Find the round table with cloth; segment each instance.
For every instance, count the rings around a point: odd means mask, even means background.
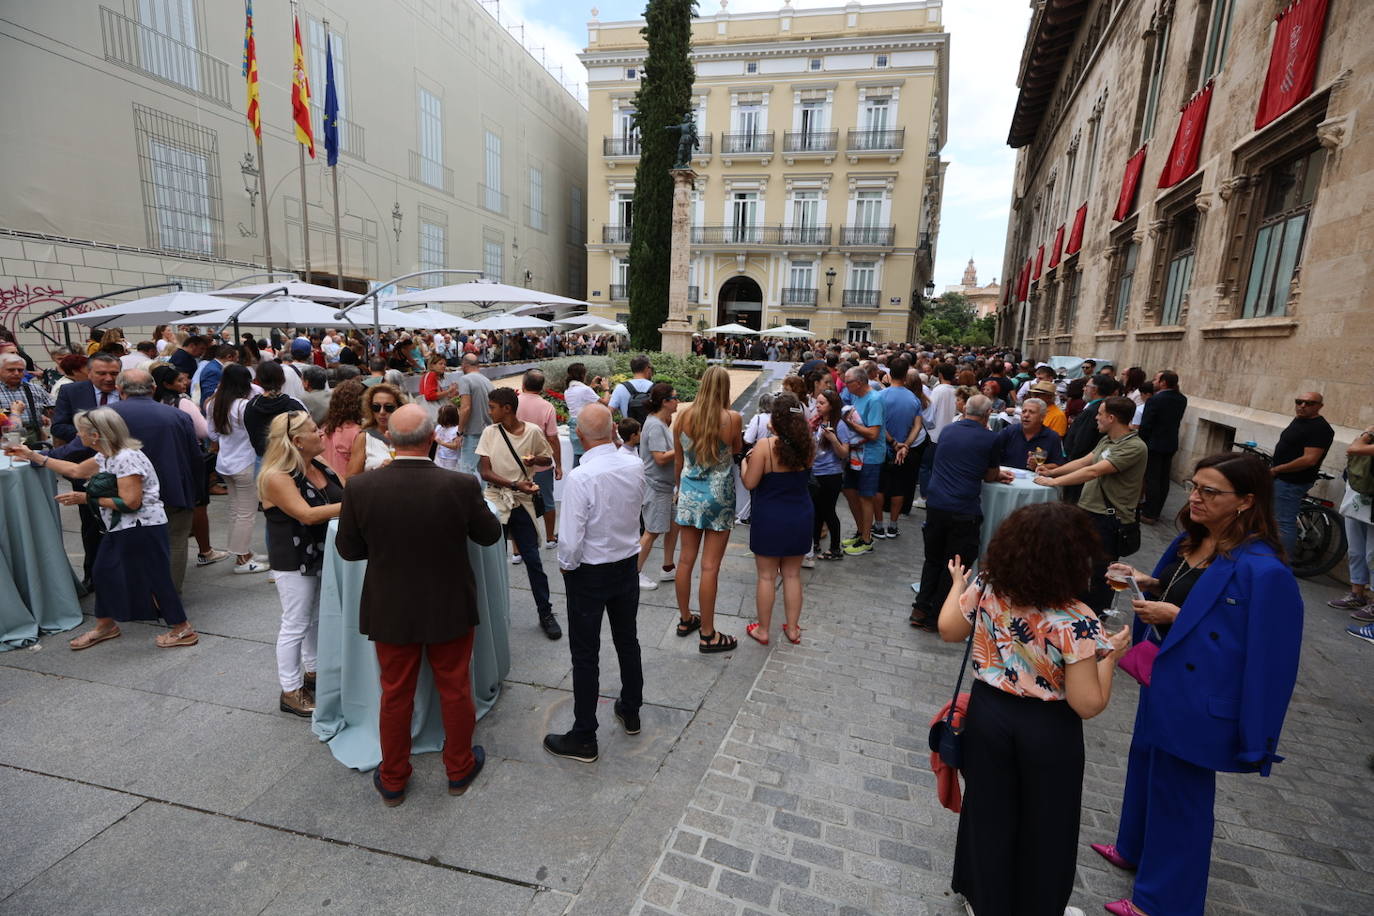
[[[381,759],[378,723],[380,696],[379,668],[372,642],[358,631],[358,611],[367,561],[343,561],[334,547],[338,520],[329,521],[321,586],[316,696],[312,730],[328,746],[338,762],[362,771],[376,769]],[[501,540],[484,547],[469,541],[467,546],[475,580],[480,623],[476,630],[471,668],[474,701],[478,719],[493,707],[510,666],[507,559]],[[417,685],[412,731],[414,754],[441,751],[444,735],[438,695],[428,661],[423,659]]]
[[[1019,476],[1011,484],[987,483],[982,484],[981,499],[983,518],[980,540],[980,556],[985,554],[992,536],[1002,521],[1015,510],[1027,505],[1050,502],[1060,499],[1059,489],[1037,485],[1030,476]],[[1025,475],[1027,471],[1008,468],[1002,469]]]
[[[58,504],[54,501],[58,481],[54,472],[26,463],[12,466],[10,458],[0,455],[0,651],[28,647],[37,642],[39,635],[74,629],[83,620],[77,592],[77,579],[67,557],[63,541]]]

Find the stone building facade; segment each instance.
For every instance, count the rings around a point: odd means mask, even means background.
[[[114,0],[103,5],[69,0],[11,5],[0,38],[7,87],[0,167],[8,178],[0,189],[0,322],[9,327],[65,302],[132,285],[182,280],[188,289],[213,288],[266,267],[261,212],[269,213],[273,266],[302,272],[306,266],[297,147],[291,118],[292,30],[290,5],[258,2],[254,8],[267,191],[258,193],[256,143],[245,118],[244,4],[201,0]],[[417,4],[380,4],[359,0],[305,0],[297,7],[309,78],[317,157],[304,166],[311,264],[317,281],[335,285],[338,272],[330,175],[324,163],[325,19],[329,21],[341,116],[338,176],[345,287],[364,291],[370,283],[429,267],[471,268],[496,279],[581,296],[585,279],[586,109],[475,0]],[[411,281],[421,286],[462,279],[452,275]]]
[[[975,312],[975,318],[980,319],[996,313],[1002,298],[1002,286],[995,278],[987,284],[979,285],[975,262],[971,257],[967,264],[960,284],[946,286],[944,292],[949,293],[958,293],[963,295]]]
[[[757,329],[787,323],[809,328],[825,339],[913,339],[916,326],[913,297],[925,293],[933,271],[944,166],[938,155],[945,139],[948,104],[948,36],[942,31],[942,0],[899,2],[798,10],[785,3],[776,12],[732,14],[725,4],[693,20],[694,113],[701,142],[692,165],[698,174],[693,205],[689,318],[697,328],[734,321]],[[588,300],[599,315],[627,318],[628,259],[638,142],[631,109],[644,64],[643,21],[593,22],[582,58],[588,68],[589,106]]]
[[[1060,354],[1108,358],[1121,367],[1177,370],[1190,401],[1177,475],[1191,460],[1248,439],[1270,447],[1292,417],[1295,393],[1320,390],[1338,437],[1326,465],[1335,472],[1344,466],[1344,445],[1374,421],[1364,357],[1374,340],[1370,311],[1374,264],[1367,255],[1374,236],[1374,136],[1360,129],[1373,116],[1374,4],[1331,1],[1321,36],[1312,90],[1285,113],[1257,129],[1257,112],[1277,34],[1284,34],[1279,82],[1288,83],[1299,45],[1275,20],[1290,0],[1049,0],[1036,6],[1022,58],[1019,96],[1008,141],[1018,152],[1003,270],[1008,304],[999,311],[999,341],[1038,359]],[[1210,100],[1194,168],[1167,188],[1158,187],[1189,105],[1206,94]],[[1050,267],[1060,231],[1071,236],[1082,208],[1081,247]],[[1136,193],[1122,194],[1130,161],[1143,160]]]

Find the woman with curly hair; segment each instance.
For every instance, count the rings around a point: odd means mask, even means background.
[[[939,615],[939,634],[950,643],[972,638],[973,680],[962,732],[962,774],[965,782],[951,885],[976,915],[1065,916],[1084,912],[1068,906],[1075,876],[1085,758],[1082,720],[1100,714],[1109,702],[1116,661],[1130,645],[1127,628],[1105,637],[1095,613],[1075,597],[1086,590],[1099,543],[1089,514],[1072,504],[1055,502],[1018,508],[999,526],[984,556],[983,574],[971,585],[957,555],[948,565],[953,582]]]
[[[369,387],[363,397],[361,428],[355,436],[347,469],[348,478],[389,464],[393,456],[389,433],[389,421],[396,410],[409,402],[409,398],[397,387],[386,382]]]
[[[342,480],[346,480],[353,447],[363,420],[363,397],[367,389],[357,378],[346,380],[336,385],[332,391],[327,412],[320,428],[325,438],[325,448],[322,457],[325,462]]]
[[[795,395],[786,390],[774,397],[770,419],[773,435],[759,440],[743,463],[742,483],[753,492],[753,522],[750,528],[750,549],[754,554],[756,569],[756,621],[747,625],[746,634],[764,646],[768,644],[777,578],[782,576],[785,618],[783,633],[792,644],[800,643],[802,596],[800,573],[803,557],[811,546],[813,507],[808,485],[815,447],[802,406]]]

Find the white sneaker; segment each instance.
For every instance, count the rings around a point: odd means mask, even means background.
[[[922,497],[917,497],[912,504],[912,509],[926,509],[926,500]]]
[[[1085,912],[1080,908],[1069,906],[1064,910],[1064,916],[1086,916]]]
[[[518,554],[512,554],[510,557],[510,565],[520,565],[522,562],[522,556]]]
[[[658,586],[658,582],[651,579],[640,573],[638,576],[638,582],[640,589],[647,590],[655,590]]]
[[[676,575],[676,566],[671,569],[660,569],[659,581],[675,581]]]
[[[802,568],[815,568],[815,559],[813,554],[808,553],[808,554],[804,556],[801,564]]]
[[[230,551],[213,548],[207,553],[201,554],[197,553],[196,567],[202,567],[214,564],[230,556]]]
[[[237,564],[233,567],[233,573],[242,575],[249,574],[254,574],[268,571],[268,566],[255,560],[251,560],[245,563]]]
[[[550,540],[546,540],[543,545],[544,549],[556,549],[558,545],[558,541],[555,538]]]

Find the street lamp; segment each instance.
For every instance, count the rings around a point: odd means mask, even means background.
[[[403,215],[398,201],[394,203],[391,215],[393,222],[393,230],[398,244],[402,230]]]
[[[924,288],[927,298],[932,298],[936,287],[933,279],[929,279]]]
[[[832,266],[826,270],[825,276],[827,287],[827,302],[831,302],[833,285],[837,274],[836,270]]]
[[[256,167],[252,152],[247,152],[244,156],[240,166],[240,170],[245,190],[250,200],[250,208],[254,207],[259,191],[259,171]]]

